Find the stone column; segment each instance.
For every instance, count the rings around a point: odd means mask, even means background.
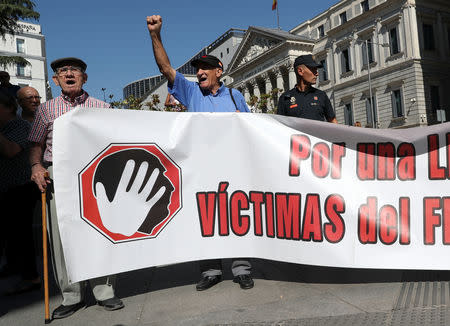
[[[334,43],[332,43],[331,48],[328,48],[327,51],[327,71],[328,79],[332,82],[334,83],[336,79],[335,78],[335,71],[334,54],[333,49]]]
[[[335,83],[338,83],[340,80],[341,67],[340,62],[340,54],[337,53],[337,51],[336,40],[333,40],[332,45],[332,54],[334,69],[333,74],[334,72],[334,77]]]
[[[360,75],[361,71],[361,64],[362,64],[359,51],[356,51],[356,46],[354,46],[358,43],[356,42],[357,36],[355,31],[354,31],[351,37],[351,42],[350,40],[348,51],[349,49],[350,61],[350,69],[354,71],[356,76]]]
[[[286,91],[283,86],[283,79],[282,72],[279,70],[277,70],[276,73],[276,87],[279,89],[283,90],[283,92]]]
[[[297,80],[294,67],[291,64],[288,69],[289,75],[289,89],[290,89],[294,88],[297,82]]]
[[[254,95],[258,97],[259,99],[260,95],[260,91],[257,83],[256,80],[252,80],[253,89]]]
[[[243,87],[243,93],[245,101],[248,102],[250,99],[250,94],[248,89],[245,84]]]
[[[413,35],[417,35],[417,37],[413,37],[410,44],[412,48],[411,52],[414,59],[420,59],[420,54],[419,37],[417,21],[417,17],[415,8],[413,8],[413,5],[409,4],[407,6],[407,10],[409,18],[408,34]]]
[[[372,48],[374,55],[376,52],[377,56],[373,59],[377,62],[378,67],[382,67],[385,66],[386,62],[385,58],[386,48],[385,48],[380,44],[384,44],[383,36],[380,32],[382,29],[381,21],[381,17],[377,17],[375,21],[375,25],[374,34],[373,38],[375,43],[379,43],[374,45],[373,50]]]
[[[267,73],[265,73],[261,76],[264,80],[265,84],[265,88],[266,94],[271,95],[272,90],[272,86],[269,74]],[[271,98],[271,96],[268,100],[267,107],[268,110],[270,110],[273,108],[273,104]]]

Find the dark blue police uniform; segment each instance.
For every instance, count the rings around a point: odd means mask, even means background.
[[[321,121],[330,121],[336,117],[330,101],[325,92],[310,86],[305,92],[300,91],[296,86],[294,88],[282,94],[279,99],[278,105],[277,114]]]

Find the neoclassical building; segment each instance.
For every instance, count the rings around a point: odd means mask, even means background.
[[[42,33],[40,25],[24,22],[19,22],[19,29],[15,35],[6,34],[4,38],[0,38],[0,55],[11,56],[20,56],[26,59],[31,65],[10,65],[6,67],[0,67],[0,70],[4,70],[8,72],[10,76],[10,83],[21,86],[32,86],[37,90],[42,98],[41,103],[51,98],[51,90],[48,81],[47,64],[45,42],[45,38]]]
[[[292,64],[297,55],[312,53],[325,67],[321,69],[317,87],[327,92],[335,109],[338,121],[343,124],[352,125],[358,120],[365,127],[386,128],[401,128],[438,123],[442,112],[446,113],[445,121],[450,121],[450,47],[450,2],[446,0],[341,0],[317,16],[296,26],[288,32],[275,29],[252,27],[248,29],[226,72],[231,82],[227,85],[240,89],[248,101],[251,95],[269,94],[274,87],[285,90],[295,87],[296,80]]]
[[[297,83],[293,67],[293,63],[296,57],[300,55],[312,53],[315,43],[310,37],[297,35],[282,30],[251,26],[248,30],[241,44],[230,63],[226,75],[233,81],[228,85],[241,91],[248,102],[251,95],[259,96],[264,93],[269,95],[274,88],[287,90]],[[277,97],[275,94],[273,103],[277,104]]]

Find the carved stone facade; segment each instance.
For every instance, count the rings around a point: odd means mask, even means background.
[[[260,97],[261,94],[272,94],[272,90],[276,89],[283,91],[290,89],[296,84],[296,78],[293,69],[293,62],[297,56],[311,53],[315,42],[309,38],[295,35],[281,30],[258,27],[249,27],[240,46],[236,52],[232,60],[226,73],[226,78],[232,82],[227,85],[236,88],[243,94],[248,103],[252,95]],[[267,109],[274,109],[273,102],[276,106],[280,93],[273,93],[273,101],[269,101]]]

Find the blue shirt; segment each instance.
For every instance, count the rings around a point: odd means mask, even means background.
[[[188,109],[188,112],[236,112],[236,108],[241,112],[250,112],[243,96],[238,90],[232,89],[233,97],[237,105],[235,106],[231,98],[228,88],[221,83],[221,85],[217,92],[213,94],[207,90],[202,90],[198,84],[198,83],[189,81],[180,73],[176,71],[176,77],[172,86],[169,82],[168,87],[169,93],[171,94]]]

